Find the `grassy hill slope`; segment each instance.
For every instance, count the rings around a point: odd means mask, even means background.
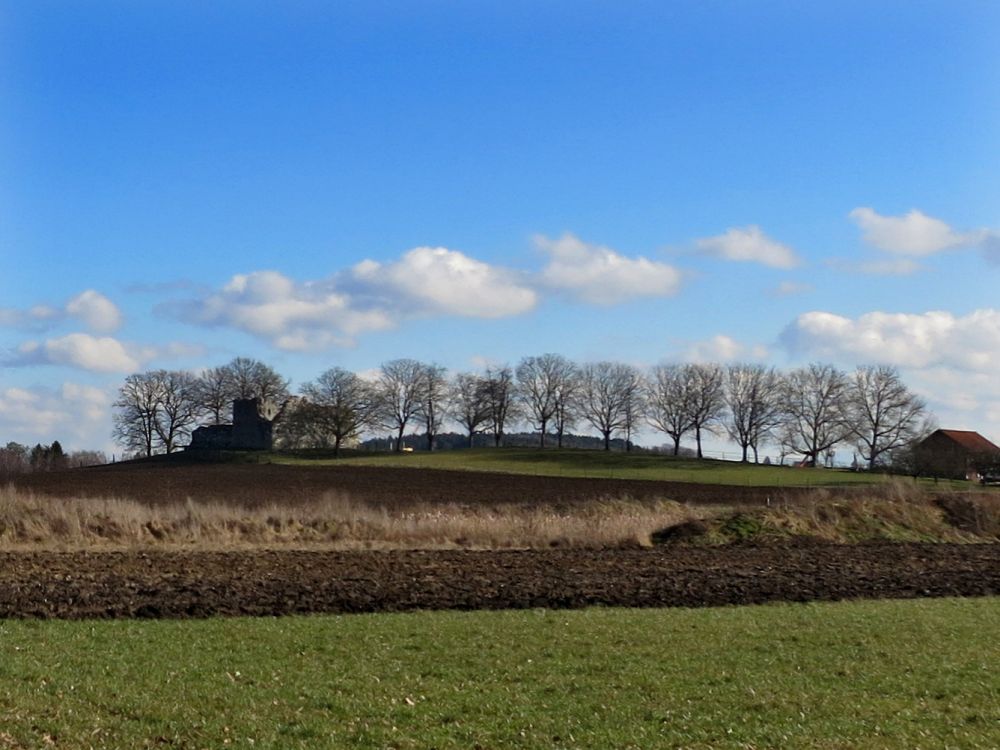
[[[318,451],[267,454],[263,459],[274,463],[313,464],[336,463],[346,465],[399,467],[526,474],[545,476],[647,480],[762,487],[834,486],[878,483],[884,480],[884,476],[840,469],[804,468],[756,465],[710,459],[681,458],[645,453],[630,453],[564,449],[501,448],[391,454],[348,455],[335,460],[330,452]]]

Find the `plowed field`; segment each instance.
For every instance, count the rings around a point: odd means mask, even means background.
[[[651,549],[557,549],[538,551],[264,551],[0,552],[0,617],[185,617],[443,609],[610,606],[691,606],[876,597],[1000,595],[1000,545],[900,544],[834,545],[813,543],[703,547],[674,544]],[[758,504],[770,498],[805,499],[808,489],[727,487],[699,484],[343,466],[306,466],[164,463],[158,465],[126,464],[62,472],[30,474],[16,479],[17,487],[52,496],[129,498],[154,505],[217,500],[243,505],[309,503],[330,492],[366,503],[397,507],[412,503],[573,505],[600,498],[671,499],[687,503]]]
[[[16,486],[59,497],[92,496],[128,498],[156,504],[203,500],[223,500],[252,506],[276,502],[309,502],[329,492],[340,493],[363,502],[396,506],[411,502],[477,504],[568,504],[600,498],[629,496],[635,499],[663,498],[692,503],[763,503],[769,498],[801,496],[810,491],[803,488],[746,487],[655,481],[552,477],[481,472],[354,466],[312,466],[170,463],[152,464],[120,464],[61,472],[25,474],[14,479]]]
[[[214,615],[268,615],[437,609],[562,608],[600,605],[642,607],[718,605],[853,598],[1000,595],[1000,545],[884,544],[849,546],[811,544],[803,546],[670,547],[645,550],[572,550],[477,552],[304,552],[290,551],[207,553],[160,552],[80,553],[0,553],[0,617],[198,617]]]

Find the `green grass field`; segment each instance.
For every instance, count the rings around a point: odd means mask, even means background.
[[[473,748],[835,747],[923,748],[1000,746],[999,598],[838,603],[688,610],[611,610],[448,613],[196,621],[0,622],[0,748],[39,747]]]
[[[804,468],[743,464],[738,462],[707,459],[699,460],[651,454],[562,449],[501,448],[391,454],[369,454],[333,459],[323,452],[292,454],[270,453],[268,460],[284,463],[308,464],[337,462],[343,464],[502,472],[552,476],[674,481],[747,486],[837,486],[881,482],[886,476],[838,469]]]

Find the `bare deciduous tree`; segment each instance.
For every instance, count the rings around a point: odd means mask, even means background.
[[[555,390],[554,409],[552,420],[555,431],[558,448],[562,448],[564,435],[575,423],[579,417],[580,407],[580,399],[581,379],[579,370],[575,364],[570,362]]]
[[[496,448],[502,445],[507,423],[516,415],[514,374],[509,366],[487,368],[483,381],[483,392],[484,402],[489,414],[488,419]]]
[[[324,427],[320,407],[304,397],[290,397],[285,403],[284,413],[275,427],[274,444],[281,449],[329,448],[332,437]]]
[[[857,449],[871,470],[881,462],[882,457],[910,443],[919,433],[926,414],[926,403],[903,384],[898,372],[895,367],[870,365],[857,368],[850,383],[849,396],[853,406],[852,432]]]
[[[716,364],[692,364],[684,366],[688,372],[687,381],[691,389],[690,399],[691,421],[696,436],[697,458],[703,458],[702,445],[702,430],[712,431],[713,425],[721,419],[725,411],[724,378],[722,368]]]
[[[725,396],[729,411],[728,434],[742,448],[742,462],[748,462],[748,450],[752,449],[754,453],[754,463],[758,461],[758,447],[782,421],[781,397],[782,389],[782,377],[773,369],[757,364],[737,364],[728,367],[725,384]]]
[[[648,388],[645,377],[636,370],[637,377],[636,388],[629,393],[625,406],[624,419],[622,430],[626,452],[632,451],[632,436],[648,410],[647,396]]]
[[[823,364],[812,364],[806,367],[795,369],[786,376],[782,397],[782,407],[786,418],[781,429],[781,442],[792,452],[802,454],[809,465],[817,465],[824,453],[846,439],[851,434],[851,405],[848,390],[848,382],[845,374],[831,365]]]
[[[225,367],[213,367],[205,370],[198,376],[197,395],[200,404],[211,419],[211,423],[217,425],[228,422],[231,412],[233,397],[232,381],[229,370]]]
[[[202,372],[198,378],[197,389],[197,398],[203,409],[210,415],[213,424],[227,423],[231,415],[232,402],[237,399],[257,398],[281,404],[289,397],[289,382],[268,365],[251,358],[237,357],[226,365],[210,368]]]
[[[430,452],[434,450],[434,439],[446,415],[448,392],[448,383],[445,367],[433,364],[425,364],[423,368],[421,388],[421,415],[423,419],[426,432],[427,448]]]
[[[0,449],[0,479],[5,479],[13,475],[26,472],[29,468],[30,449],[26,446],[12,441],[5,444],[7,445]]]
[[[284,378],[268,365],[258,360],[242,357],[237,357],[225,366],[229,383],[231,399],[242,399],[257,398],[278,403],[283,402],[288,396],[289,381]]]
[[[423,386],[425,365],[413,359],[396,359],[382,364],[375,388],[376,413],[383,425],[396,431],[396,451],[401,452],[403,448],[403,436],[409,422],[422,413],[423,403]]]
[[[158,370],[148,374],[156,383],[158,398],[158,409],[153,424],[159,443],[168,454],[177,449],[180,440],[188,438],[203,412],[198,400],[198,379],[189,372]]]
[[[357,436],[371,422],[373,397],[371,386],[354,373],[335,366],[321,374],[316,381],[307,382],[299,389],[307,403],[297,405],[293,411],[303,413],[313,421],[322,435],[332,438],[335,455],[339,456],[343,442]]]
[[[693,428],[693,422],[691,398],[690,373],[687,366],[673,364],[654,366],[647,388],[648,421],[652,426],[670,436],[674,440],[673,455],[679,455],[681,437]]]
[[[526,357],[517,365],[516,374],[518,391],[527,413],[540,433],[540,446],[544,447],[548,426],[557,413],[562,395],[567,397],[563,406],[568,406],[568,395],[565,391],[574,374],[575,368],[572,362],[557,354],[548,353],[543,355]]]
[[[479,431],[480,426],[487,423],[490,418],[490,411],[485,392],[485,379],[470,373],[459,373],[453,378],[449,391],[449,401],[451,416],[468,432],[468,446],[472,448],[474,435]]]
[[[197,378],[189,373],[178,371],[157,370],[129,375],[120,390],[118,398],[114,403],[115,410],[113,435],[126,449],[150,457],[158,448],[170,453],[180,447],[179,441],[190,435],[202,412],[198,396]]]
[[[154,443],[156,439],[156,424],[159,408],[159,388],[157,380],[149,373],[137,373],[128,376],[119,390],[118,398],[113,405],[115,409],[113,434],[116,440],[128,450],[148,457],[153,455]]]
[[[640,387],[641,379],[637,370],[633,367],[620,363],[604,361],[585,365],[581,370],[581,407],[583,415],[591,425],[601,433],[604,443],[604,450],[610,450],[611,437],[614,432],[624,429],[630,415],[630,407]]]

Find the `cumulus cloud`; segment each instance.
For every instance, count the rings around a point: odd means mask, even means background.
[[[131,354],[123,343],[112,337],[97,337],[82,333],[73,333],[65,336],[41,341],[28,341],[19,346],[11,364],[18,365],[44,364],[69,366],[95,372],[110,373],[125,373],[137,370],[141,363],[138,358]]]
[[[44,305],[36,305],[26,310],[11,308],[0,308],[0,327],[15,328],[26,330],[38,330],[46,328],[53,322],[61,319],[63,314],[60,310]]]
[[[193,298],[161,304],[157,310],[195,325],[226,327],[243,331],[285,350],[316,350],[332,346],[350,346],[362,333],[390,329],[408,319],[437,315],[491,319],[520,315],[536,308],[542,290],[559,290],[591,304],[607,305],[643,296],[662,296],[676,293],[682,275],[671,266],[640,257],[630,258],[608,248],[587,244],[568,233],[559,239],[535,238],[538,245],[549,257],[543,270],[533,274],[480,261],[461,252],[442,247],[417,247],[389,262],[365,260],[321,280],[298,281],[272,269],[236,275],[221,288]]]
[[[923,257],[952,248],[975,245],[985,240],[989,233],[983,231],[959,232],[940,219],[934,218],[914,209],[902,216],[882,216],[869,207],[857,207],[848,214],[861,229],[863,241],[872,246],[884,251],[904,256]]]
[[[166,311],[196,324],[233,327],[266,340],[283,350],[315,350],[333,345],[350,346],[361,333],[392,328],[405,318],[430,315],[451,315],[486,318],[496,318],[524,313],[535,306],[538,295],[513,272],[472,258],[460,252],[441,248],[419,247],[388,264],[367,260],[324,280],[298,282],[276,271],[262,271],[234,276],[222,289],[197,299],[165,307]]]
[[[1000,310],[982,309],[960,317],[945,311],[931,311],[919,314],[870,312],[853,319],[821,310],[802,314],[782,332],[781,340],[792,352],[841,361],[886,363],[904,367],[922,368],[943,366],[981,372],[993,372],[1000,357]]]
[[[73,297],[61,307],[39,304],[23,310],[14,308],[0,308],[0,326],[30,330],[44,330],[69,318],[76,319],[82,322],[91,330],[97,333],[110,333],[118,329],[122,322],[122,316],[118,307],[104,295],[90,288]]]
[[[743,228],[731,228],[721,235],[697,240],[695,244],[701,254],[732,261],[755,262],[774,268],[788,269],[801,264],[793,249],[766,236],[758,226],[751,225]]]
[[[382,304],[388,306],[393,298],[401,299],[415,311],[485,318],[497,318],[520,314],[530,310],[537,304],[537,294],[520,279],[514,272],[479,261],[459,252],[440,247],[419,247],[406,252],[398,262],[386,264],[366,260],[350,269],[355,289],[378,298]]]
[[[39,442],[47,443],[58,439],[67,449],[88,448],[104,449],[106,445],[94,445],[93,435],[110,435],[110,405],[113,397],[110,392],[96,387],[68,382],[57,388],[20,388],[12,387],[0,390],[0,430],[8,439],[28,444]]]
[[[236,275],[219,291],[174,308],[184,320],[200,324],[232,327],[268,340],[280,349],[303,350],[323,347],[333,344],[348,345],[353,336],[361,332],[389,328],[394,323],[386,310],[355,310],[348,296],[334,291],[322,283],[298,284],[278,272],[262,271],[253,273]]]
[[[554,240],[540,235],[535,237],[535,243],[550,258],[539,276],[540,283],[548,287],[564,291],[585,302],[600,305],[611,305],[640,297],[657,296],[673,296],[680,287],[681,273],[672,266],[641,257],[629,258],[608,247],[585,243],[572,234],[567,233]]]
[[[122,316],[117,306],[106,297],[94,290],[87,290],[72,298],[66,305],[66,313],[70,316],[80,320],[92,330],[99,333],[109,333],[118,329],[122,322]]]
[[[685,351],[683,357],[687,361],[698,363],[727,363],[743,361],[761,361],[767,359],[769,353],[766,347],[759,345],[749,345],[742,343],[727,335],[719,334],[707,340],[696,342]]]

